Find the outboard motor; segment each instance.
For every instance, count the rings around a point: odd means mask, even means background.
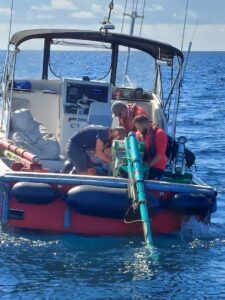
[[[182,136],[178,138],[178,148],[176,156],[174,161],[173,168],[173,174],[180,175],[184,175],[185,171],[185,163],[186,165],[185,158],[185,149],[186,137]]]

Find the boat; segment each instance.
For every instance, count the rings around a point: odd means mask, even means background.
[[[145,38],[112,32],[110,25],[96,31],[67,29],[36,29],[20,31],[11,36],[1,85],[0,136],[0,166],[1,210],[0,217],[3,230],[25,230],[86,235],[128,236],[143,235],[143,222],[142,213],[139,208],[144,205],[152,234],[169,234],[179,232],[184,224],[193,217],[205,224],[209,224],[212,213],[216,211],[216,191],[210,186],[203,182],[192,172],[191,167],[194,163],[194,154],[186,148],[186,137],[175,137],[176,118],[179,99],[175,91],[179,90],[184,62],[184,55],[180,50],[169,44]],[[171,137],[168,149],[168,165],[160,181],[147,180],[145,175],[147,170],[142,161],[144,145],[136,141],[132,132],[129,138],[130,147],[125,141],[114,141],[112,148],[113,157],[110,170],[96,160],[97,176],[84,176],[66,172],[64,167],[67,160],[66,153],[66,143],[72,134],[84,126],[91,124],[97,124],[110,127],[117,125],[116,117],[112,122],[111,105],[118,100],[124,103],[135,103],[144,108],[153,122],[159,127],[163,128]],[[40,77],[37,78],[36,69],[33,69],[34,78],[24,77],[21,68],[25,68],[29,63],[21,66],[20,57],[23,52],[23,45],[29,42],[41,43],[43,47]],[[80,67],[81,56],[95,65],[96,69],[100,66],[106,70],[103,79],[96,80],[94,71],[89,69],[89,65]],[[129,77],[129,84],[124,84],[122,77],[127,50],[130,54]],[[145,201],[137,200],[138,186],[141,182]],[[138,178],[132,175],[138,167],[141,171]],[[163,94],[164,82],[166,78],[167,97]],[[137,157],[130,154],[133,142]],[[56,51],[57,46],[64,50],[67,46],[69,51]],[[82,50],[71,55],[73,48]],[[83,51],[89,46],[96,51]],[[30,58],[25,50],[23,58]],[[59,75],[61,69],[67,75]],[[136,84],[132,85],[132,74]],[[141,91],[141,96],[137,96],[137,90]],[[133,166],[135,170],[128,171]],[[171,122],[169,114],[173,116]]]

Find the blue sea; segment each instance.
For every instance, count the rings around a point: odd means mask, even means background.
[[[197,175],[204,181],[213,186],[218,192],[218,210],[213,215],[210,227],[203,226],[194,220],[179,233],[175,235],[154,237],[154,242],[159,260],[154,260],[145,246],[142,238],[116,238],[104,237],[92,238],[88,237],[35,234],[28,233],[23,235],[0,232],[0,263],[1,267],[0,284],[0,299],[171,299],[225,299],[225,128],[225,52],[191,52],[186,71],[177,125],[177,135],[185,135],[189,141],[187,145],[196,155]],[[0,72],[2,69],[3,53],[0,53]],[[30,63],[30,74],[35,70]]]

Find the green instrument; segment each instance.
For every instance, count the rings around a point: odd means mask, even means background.
[[[147,245],[153,245],[151,229],[150,223],[150,219],[148,213],[146,199],[144,182],[143,167],[142,161],[140,157],[139,150],[139,146],[135,136],[135,132],[130,132],[127,138],[125,138],[125,147],[128,165],[128,170],[129,182],[132,200],[137,203],[140,208],[140,213],[142,222],[144,237],[145,241]]]

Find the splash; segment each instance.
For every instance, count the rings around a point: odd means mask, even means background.
[[[189,218],[188,219],[188,220],[183,223],[180,232],[182,239],[187,238],[205,238],[209,236],[209,228],[208,224],[201,222],[195,217],[193,216]]]

